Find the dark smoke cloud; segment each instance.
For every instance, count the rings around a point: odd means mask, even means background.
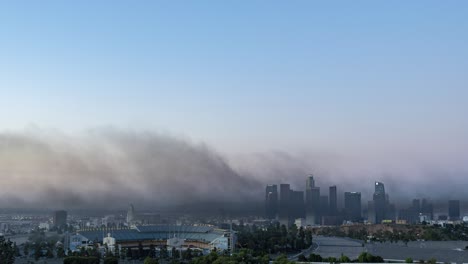
[[[1,206],[7,207],[86,208],[124,208],[130,202],[149,208],[164,208],[189,204],[256,201],[258,192],[262,190],[262,183],[249,177],[242,176],[232,169],[223,157],[204,144],[197,144],[167,135],[148,132],[133,132],[108,129],[89,132],[82,136],[69,136],[54,132],[32,131],[21,133],[0,133],[0,173],[2,181]]]

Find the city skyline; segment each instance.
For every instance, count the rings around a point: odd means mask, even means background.
[[[358,222],[381,223],[385,221],[392,221],[403,220],[409,223],[419,223],[422,218],[429,220],[460,220],[468,214],[468,205],[466,201],[457,199],[445,200],[434,200],[430,195],[422,197],[414,197],[405,201],[395,201],[390,198],[399,194],[385,192],[385,183],[374,181],[374,194],[369,197],[361,197],[361,190],[355,190],[351,191],[349,187],[338,191],[337,185],[329,186],[328,193],[320,192],[321,187],[316,185],[314,175],[310,174],[305,178],[305,184],[302,188],[294,189],[287,183],[276,184],[268,184],[265,191],[265,209],[263,215],[268,219],[275,219],[286,226],[291,225],[294,219],[305,219],[305,225],[340,225],[343,221]],[[297,193],[301,193],[302,199],[292,198]]]
[[[56,0],[42,3],[0,3],[0,104],[5,110],[0,115],[0,177],[7,188],[0,196],[0,206],[107,206],[109,200],[141,195],[142,203],[149,204],[155,199],[164,204],[186,202],[179,194],[191,195],[189,201],[252,202],[263,196],[262,187],[270,182],[290,182],[292,190],[303,185],[303,176],[310,172],[320,175],[320,184],[329,186],[341,182],[356,189],[361,181],[384,181],[397,202],[431,194],[435,200],[468,199],[461,185],[468,184],[468,120],[464,114],[468,111],[465,67],[468,60],[466,2],[441,3],[434,1],[398,1],[382,4],[366,1],[356,4],[300,1],[293,4],[279,2],[193,3],[145,1],[131,5],[123,1],[61,3]],[[362,197],[372,195],[373,190],[364,190]],[[204,186],[192,183],[210,182]]]
[[[289,1],[265,0],[235,1],[127,0],[27,1],[0,1],[0,262],[8,264],[43,263],[170,264],[255,263],[468,263],[468,137],[468,1],[413,0],[375,1]]]

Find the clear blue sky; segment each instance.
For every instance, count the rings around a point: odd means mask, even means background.
[[[166,1],[3,1],[0,5],[0,123],[2,130],[16,130],[32,124],[67,131],[79,131],[90,128],[110,125],[123,128],[168,131],[211,144],[223,151],[259,151],[267,149],[348,148],[358,151],[362,148],[379,149],[396,148],[402,152],[412,148],[453,153],[468,146],[468,1],[173,1]]]

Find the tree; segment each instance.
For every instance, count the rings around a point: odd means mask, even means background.
[[[168,256],[167,246],[165,244],[162,248],[161,246],[160,253],[161,258],[167,258]]]
[[[343,263],[347,263],[351,262],[351,259],[348,257],[342,254],[341,253],[340,259],[339,257],[338,262]]]
[[[34,250],[34,257],[36,261],[41,257],[42,257],[42,249],[40,244],[38,243],[36,243]]]
[[[100,263],[98,258],[96,257],[91,256],[91,257],[76,256],[72,256],[70,257],[66,257],[63,262],[65,264],[98,264]]]
[[[139,242],[138,247],[138,258],[142,258],[143,256],[143,247],[141,242]]]
[[[313,262],[322,262],[323,260],[323,259],[320,255],[312,254],[314,253],[310,254],[309,259],[308,257],[308,261]]]
[[[27,257],[29,257],[29,249],[30,245],[27,241],[24,245],[23,250],[24,255]]]
[[[151,245],[150,243],[149,252],[148,256],[152,258],[154,258],[156,256],[156,252],[155,247],[152,243]]]
[[[268,254],[263,255],[261,258],[260,256],[259,263],[260,264],[269,264],[270,262],[270,258]]]
[[[118,258],[112,257],[106,257],[104,260],[104,264],[118,264]]]
[[[411,258],[406,258],[405,263],[413,263],[413,259]]]
[[[129,249],[126,249],[126,255],[127,259],[132,259],[133,257],[133,253],[131,248],[127,248]]]
[[[382,257],[378,256],[374,256],[371,254],[366,252],[362,252],[359,256],[358,258],[358,262],[363,263],[383,263],[384,261]]]
[[[123,247],[121,247],[120,250],[120,256],[122,260],[126,260],[127,256],[127,249]]]
[[[15,260],[15,256],[16,254],[15,249],[12,242],[9,240],[5,240],[3,236],[0,236],[0,264],[13,264]]]
[[[178,249],[177,251],[177,249],[173,247],[172,250],[172,258],[175,259],[179,259],[180,257],[180,253]]]
[[[306,230],[305,233],[305,241],[307,246],[313,245],[312,244],[312,239],[313,239],[312,235],[312,231],[310,230]]]
[[[159,261],[156,259],[154,259],[148,256],[148,257],[145,258],[144,263],[145,264],[159,264]]]
[[[298,256],[298,261],[302,262],[306,262],[307,260],[307,258],[302,254]]]
[[[58,247],[57,250],[57,257],[60,258],[64,258],[65,256],[65,252],[63,248],[64,247]]]
[[[432,259],[428,260],[428,263],[431,264],[436,264],[437,262],[438,261],[434,258],[430,258]]]
[[[187,249],[183,254],[183,258],[187,260],[191,260],[193,256],[192,253],[192,249],[188,248]]]
[[[288,260],[286,255],[282,255],[278,257],[273,263],[274,264],[290,264],[294,262],[291,262]]]
[[[54,255],[51,249],[49,248],[47,248],[46,255],[47,258],[54,258]]]
[[[13,247],[15,252],[15,256],[17,257],[21,256],[19,248],[16,243],[15,241],[13,244]]]
[[[120,258],[120,253],[118,244],[115,244],[114,249],[114,257],[118,259]]]

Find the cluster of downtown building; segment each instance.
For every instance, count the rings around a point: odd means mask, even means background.
[[[277,185],[267,185],[265,197],[265,215],[267,219],[277,220],[282,224],[289,226],[294,223],[301,226],[328,225],[339,225],[345,223],[356,223],[360,222],[372,224],[389,223],[412,224],[434,220],[434,213],[433,204],[426,199],[414,199],[408,208],[397,210],[394,204],[390,202],[389,195],[385,191],[385,185],[381,182],[375,182],[372,200],[367,202],[367,207],[362,208],[361,192],[344,192],[344,209],[338,209],[338,203],[337,186],[329,186],[327,195],[315,184],[314,175],[309,175],[306,180],[305,191],[292,190],[289,184],[279,184],[279,191]],[[439,215],[439,220],[450,220],[455,221],[460,220],[460,200],[449,200],[448,215]]]

